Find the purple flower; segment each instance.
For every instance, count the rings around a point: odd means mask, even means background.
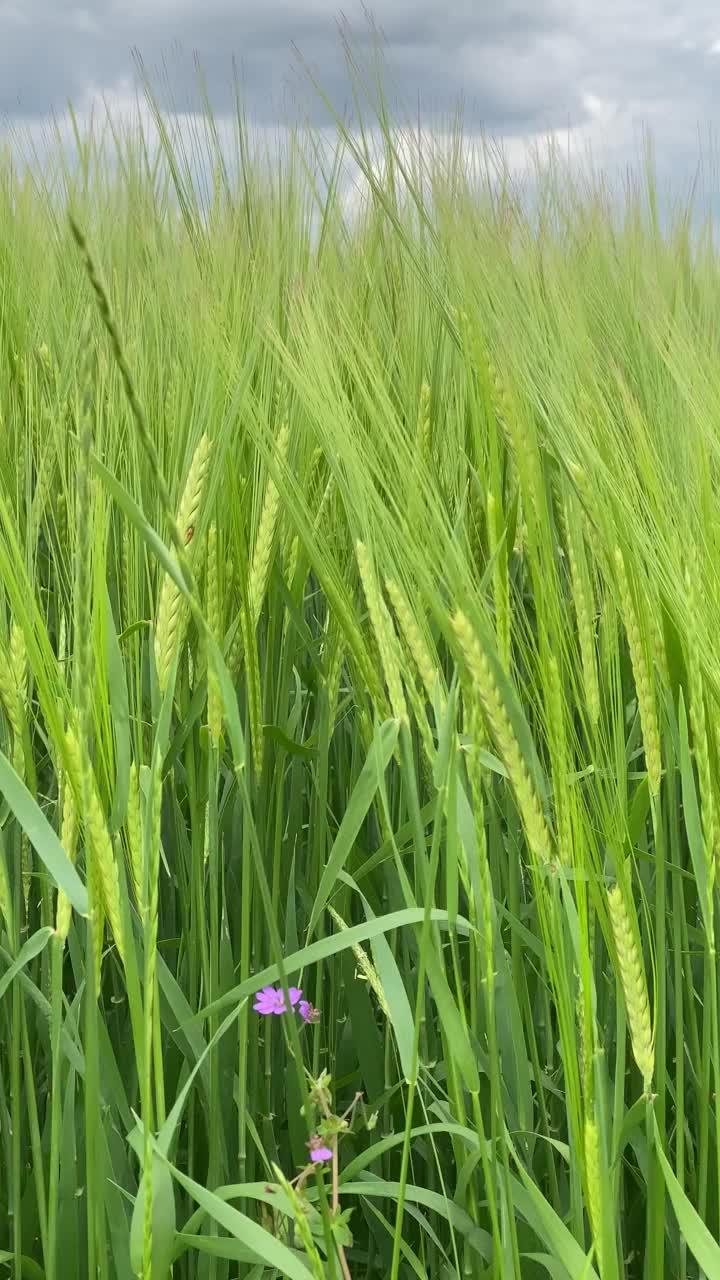
[[[253,1009],[263,1016],[283,1014],[286,1010],[284,995],[282,989],[267,986],[257,993]],[[288,991],[291,1007],[295,1007],[301,999],[302,990],[291,986]]]
[[[315,1163],[326,1162],[332,1160],[332,1151],[326,1147],[319,1147],[311,1150],[310,1155],[311,1161]]]
[[[323,1163],[332,1160],[333,1156],[332,1150],[325,1144],[325,1140],[318,1135],[314,1135],[307,1144],[309,1148],[310,1160],[314,1163]]]
[[[313,1007],[313,1006],[308,1000],[301,1000],[299,1004],[299,1012],[305,1023],[315,1023],[319,1021],[320,1015],[320,1011]]]

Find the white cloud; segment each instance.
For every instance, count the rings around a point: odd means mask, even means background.
[[[9,0],[4,0],[0,5],[0,23],[5,24],[22,25],[27,26],[30,22],[30,14]]]
[[[396,90],[412,117],[420,94],[424,121],[440,135],[460,93],[464,96],[467,133],[501,140],[509,168],[520,173],[534,157],[556,148],[578,165],[587,155],[618,170],[639,158],[643,123],[654,131],[659,170],[682,179],[694,171],[698,158],[698,134],[715,120],[717,66],[720,38],[715,0],[605,0],[495,0],[494,5],[467,0],[377,0],[376,13],[385,38],[386,83],[392,104]],[[52,108],[62,137],[73,137],[65,102],[71,97],[83,121],[90,118],[92,102],[101,118],[107,101],[115,117],[128,122],[137,110],[132,50],[137,45],[166,112],[190,117],[201,105],[194,82],[193,51],[197,52],[220,122],[230,115],[233,102],[232,53],[241,65],[243,98],[251,120],[271,131],[307,114],[318,127],[328,114],[292,55],[293,40],[340,113],[352,98],[335,18],[342,4],[350,20],[350,43],[372,82],[372,35],[359,0],[206,0],[201,7],[197,0],[88,0],[65,7],[52,0],[0,0],[0,111],[35,137],[48,137]]]

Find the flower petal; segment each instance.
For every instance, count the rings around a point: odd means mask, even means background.
[[[329,1161],[332,1159],[332,1151],[326,1147],[318,1147],[310,1151],[310,1158],[313,1163],[317,1163]]]

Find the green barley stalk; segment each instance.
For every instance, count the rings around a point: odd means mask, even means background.
[[[90,456],[92,444],[91,405],[92,346],[88,342],[80,422],[80,446],[76,486],[76,538],[74,580],[74,699],[77,710],[78,737],[71,729],[65,736],[66,765],[71,784],[77,788],[76,798],[83,823],[88,821],[92,809],[95,817],[94,828],[99,832],[105,821],[96,811],[93,790],[93,774],[88,752],[92,729],[94,692],[92,585],[93,513],[90,480]],[[97,1013],[104,927],[102,898],[97,851],[93,854],[89,829],[85,828],[86,874],[89,908],[85,956],[85,1024],[87,1071],[85,1095],[87,1206],[87,1256],[89,1272],[93,1275],[105,1249],[105,1218],[96,1179],[102,1163],[96,1120],[99,1107],[99,1063]]]
[[[72,918],[71,902],[61,887],[57,895],[55,934],[52,951],[51,1006],[51,1037],[53,1072],[53,1083],[50,1101],[50,1117],[51,1139],[48,1205],[48,1280],[54,1280],[57,1273],[57,1234],[61,1131],[61,1098],[60,1083],[62,1068],[61,1040],[62,1020],[62,976],[63,954]],[[72,784],[58,766],[58,784],[62,794],[61,844],[70,862],[75,863],[77,849],[78,829],[76,800]]]
[[[28,680],[27,653],[22,629],[15,621],[11,627],[10,642],[10,665],[14,687],[16,691],[18,710],[18,718],[21,728],[20,734],[14,738],[13,749],[13,766],[20,777],[25,777],[25,759],[22,729],[27,720]],[[28,918],[32,870],[32,857],[27,833],[23,832],[22,839],[22,876],[25,917]]]
[[[277,1165],[272,1165],[272,1172],[279,1186],[284,1192],[288,1199],[293,1211],[293,1217],[297,1233],[310,1264],[313,1277],[317,1280],[325,1280],[326,1272],[320,1253],[314,1239],[307,1220],[308,1204],[299,1194],[293,1182],[289,1181]]]
[[[346,652],[342,633],[329,617],[326,626],[326,649],[330,655],[325,657],[327,692],[330,726],[334,724]]]
[[[152,1280],[153,1226],[153,1190],[152,1169],[153,1165],[151,1091],[152,1067],[156,1005],[158,918],[162,792],[162,764],[156,744],[151,777],[152,783],[143,843],[143,902],[147,902],[144,924],[145,964],[144,980],[145,1048],[145,1078],[143,1082],[144,1144],[142,1175],[144,1189],[143,1280]]]
[[[417,421],[417,431],[418,451],[421,458],[427,462],[431,453],[431,393],[429,384],[424,380],[421,385]]]

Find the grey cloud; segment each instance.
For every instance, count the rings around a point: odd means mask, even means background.
[[[166,87],[179,101],[192,98],[192,53],[197,53],[218,111],[226,110],[232,99],[232,54],[240,65],[249,110],[259,119],[277,118],[282,100],[299,102],[319,119],[323,114],[318,96],[312,92],[291,51],[295,43],[335,106],[340,108],[351,99],[338,30],[338,10],[332,0],[269,0],[261,5],[210,0],[204,6],[164,0],[118,4],[108,0],[89,0],[85,6],[61,10],[50,0],[32,0],[24,7],[0,3],[0,115],[32,117],[63,109],[68,98],[76,102],[88,88],[110,89],[133,72],[131,49],[137,48],[151,73],[163,63]],[[563,30],[562,6],[554,0],[514,0],[482,8],[470,0],[420,0],[381,4],[373,14],[383,42],[388,82],[414,109],[418,95],[447,111],[461,94],[490,126],[531,121],[541,112],[578,111],[578,96],[544,76],[537,77],[537,95],[532,98],[533,77],[498,74],[503,58],[513,62],[530,59],[537,42]],[[373,35],[361,2],[353,0],[344,7],[353,49],[365,56],[370,52]]]
[[[489,134],[533,135],[545,131],[595,127],[593,102],[605,113],[605,142],[624,159],[635,120],[646,118],[658,135],[658,150],[667,165],[687,163],[687,153],[697,154],[696,126],[713,120],[720,58],[709,50],[720,35],[720,18],[711,0],[585,0],[379,0],[371,9],[381,37],[390,101],[398,97],[411,114],[419,108],[432,118],[448,115],[462,94],[467,127],[483,126]],[[193,53],[197,53],[215,109],[222,114],[233,106],[232,57],[237,60],[248,115],[263,124],[307,114],[318,124],[328,117],[292,52],[295,43],[335,107],[342,111],[351,97],[338,26],[340,0],[264,0],[193,0],[86,0],[85,4],[61,9],[56,0],[0,0],[0,116],[36,118],[64,109],[68,97],[80,106],[89,91],[112,91],[133,76],[132,48],[138,49],[163,106],[185,111],[199,102],[193,79]],[[361,0],[345,0],[349,38],[363,65],[372,59],[373,37]]]

